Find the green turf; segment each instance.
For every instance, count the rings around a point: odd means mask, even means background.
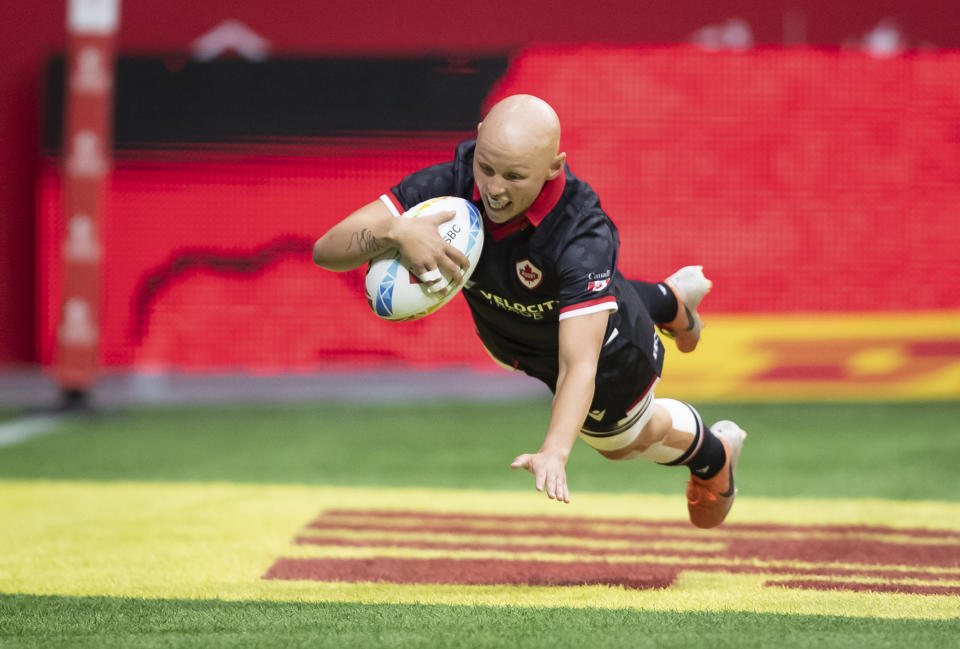
[[[960,647],[960,620],[937,621],[893,620],[739,613],[684,613],[619,610],[431,606],[198,601],[52,597],[0,595],[0,646],[5,648],[95,648],[248,647],[260,649],[305,647],[314,648],[487,648],[560,649],[564,648],[685,649],[696,647],[743,649],[855,649],[947,649]]]
[[[11,406],[0,405],[0,423],[11,421],[24,415],[23,409],[17,407]]]
[[[548,417],[548,401],[538,400],[417,406],[294,404],[138,408],[64,421],[61,432],[0,449],[0,478],[28,478],[126,480],[214,480],[345,485],[426,486],[512,490],[532,488],[529,475],[507,468],[515,455],[538,449]],[[960,493],[943,487],[960,462],[960,402],[863,404],[713,404],[700,407],[706,421],[731,417],[750,432],[737,474],[742,494],[775,497],[870,497],[900,499],[958,500]],[[684,469],[661,467],[644,461],[610,462],[579,441],[567,467],[573,496],[579,491],[679,493],[685,480]]]
[[[139,408],[64,421],[61,432],[0,449],[0,478],[260,481],[349,485],[414,485],[500,489],[530,488],[530,477],[506,468],[513,455],[539,446],[549,410],[545,399],[517,402],[414,406],[296,404]],[[183,601],[0,595],[0,644],[1,648],[336,647],[371,647],[676,648],[700,647],[745,649],[960,648],[960,620],[941,622],[736,613],[675,613],[646,611],[249,602]],[[960,460],[959,403],[912,403],[904,404],[828,404],[702,405],[704,419],[734,418],[751,432],[737,478],[743,492],[763,496],[871,497],[957,500],[957,494],[942,487]],[[683,470],[654,466],[642,461],[613,463],[579,443],[568,467],[573,490],[583,490],[682,493]]]

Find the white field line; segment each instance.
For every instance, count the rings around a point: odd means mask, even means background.
[[[62,416],[49,414],[27,416],[5,423],[0,423],[0,447],[12,446],[35,437],[58,432]]]

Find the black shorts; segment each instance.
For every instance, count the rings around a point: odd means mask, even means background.
[[[626,424],[625,420],[636,415],[635,407],[646,398],[661,375],[665,351],[650,315],[637,294],[628,285],[625,290],[618,291],[617,300],[618,310],[611,314],[605,341],[598,361],[593,402],[583,426],[587,431],[603,434],[620,429]],[[478,324],[478,333],[491,356],[501,364],[520,371],[540,380],[555,392],[559,369],[556,350],[545,353],[525,353],[516,348],[508,351],[497,349],[492,336],[484,336],[484,329]]]

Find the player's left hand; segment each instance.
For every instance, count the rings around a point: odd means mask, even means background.
[[[565,472],[565,460],[562,456],[540,452],[533,454],[523,454],[514,459],[510,467],[514,469],[524,468],[535,476],[535,486],[538,491],[546,491],[548,498],[568,503],[570,499]]]

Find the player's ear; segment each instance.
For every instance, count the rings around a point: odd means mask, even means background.
[[[563,171],[563,167],[566,156],[566,152],[561,152],[555,157],[550,166],[547,179],[552,180],[558,177]]]

